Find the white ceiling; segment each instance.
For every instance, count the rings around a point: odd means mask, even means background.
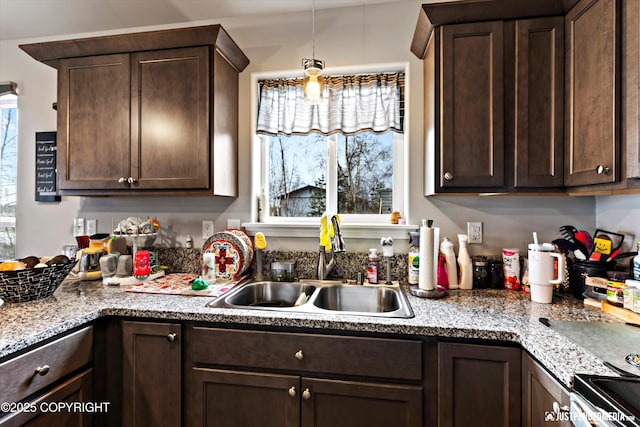
[[[311,14],[313,0],[0,0],[0,40],[6,40],[112,30],[126,28],[179,23],[204,20],[229,18],[253,15],[255,16],[307,11]],[[403,0],[315,0],[316,10],[332,8],[356,6],[365,4],[388,3]]]

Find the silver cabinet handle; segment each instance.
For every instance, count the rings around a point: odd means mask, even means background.
[[[36,373],[41,376],[43,376],[47,374],[50,370],[50,366],[48,365],[42,365],[44,366],[40,366],[35,369],[35,373]]]
[[[453,178],[453,174],[450,172],[445,172],[444,177],[445,180],[447,181],[451,181]]]
[[[603,175],[601,174],[608,175],[609,175],[611,171],[612,170],[608,167],[603,165],[597,165],[595,170],[598,175]]]
[[[118,179],[118,183],[122,183],[120,184],[127,182],[127,179],[123,177],[121,177]]]
[[[288,391],[289,396],[291,397],[295,397],[296,395],[296,391],[294,386],[292,386]]]
[[[302,395],[303,399],[307,400],[310,399],[311,395],[311,393],[309,389],[307,388],[303,391]]]
[[[137,180],[135,178],[131,177],[130,176],[127,180],[127,181],[129,184],[133,184],[137,182]]]
[[[297,360],[302,360],[304,359],[304,355],[302,350],[300,350],[296,352],[294,356]]]
[[[568,405],[560,406],[560,404],[556,401],[555,400],[552,404],[552,406],[554,413],[558,414],[563,413],[567,413],[570,411],[570,407]]]
[[[168,341],[171,342],[175,342],[176,340],[177,334],[175,333],[169,333],[167,336]]]

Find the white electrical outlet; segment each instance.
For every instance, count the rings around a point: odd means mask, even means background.
[[[467,222],[467,227],[468,243],[482,244],[482,222]]]
[[[214,234],[214,221],[208,220],[203,220],[202,223],[202,239],[207,239]]]
[[[86,234],[90,236],[97,233],[97,219],[87,219],[86,222]]]

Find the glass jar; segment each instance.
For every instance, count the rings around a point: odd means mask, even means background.
[[[473,288],[478,289],[485,289],[490,287],[490,276],[489,272],[488,263],[483,257],[478,259],[474,259],[473,264]]]

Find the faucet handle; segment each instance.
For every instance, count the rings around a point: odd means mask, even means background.
[[[341,252],[345,252],[345,244],[340,231],[339,222],[339,218],[337,215],[333,215],[331,219],[334,233],[333,243],[332,241],[333,251],[336,253]]]

